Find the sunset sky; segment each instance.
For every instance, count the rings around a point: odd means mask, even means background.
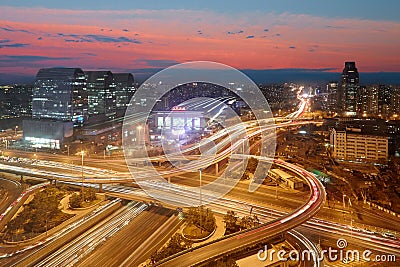
[[[400,72],[400,1],[395,0],[379,1],[315,1],[207,1],[147,1],[28,1],[2,1],[0,3],[0,74],[35,75],[39,68],[59,66],[68,67],[80,67],[84,69],[108,69],[114,71],[129,71],[145,68],[162,68],[176,63],[197,60],[207,60],[219,62],[241,69],[318,69],[324,71],[341,71],[345,60],[355,60],[359,69],[364,72]]]

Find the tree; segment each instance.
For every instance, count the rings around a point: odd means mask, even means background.
[[[190,207],[186,215],[188,222],[194,225],[202,230],[204,230],[208,232],[212,232],[214,230],[215,226],[215,217],[213,213],[209,208],[205,208],[202,206],[200,207]]]
[[[251,216],[246,216],[242,217],[239,224],[240,226],[240,230],[244,230],[258,226],[260,223],[258,217],[255,215]]]
[[[43,232],[53,225],[55,225],[54,218],[61,218],[60,215],[62,215],[59,206],[60,200],[64,197],[65,193],[52,186],[48,187],[35,193],[34,198],[27,204],[23,206],[23,210],[12,220],[7,224],[8,231],[15,232],[22,229],[26,232],[35,232],[33,233]]]
[[[234,211],[228,210],[226,214],[224,216],[224,220],[226,227],[227,232],[232,233],[232,232],[236,232],[238,227],[237,223],[238,221],[238,217]]]
[[[83,195],[84,201],[91,201],[96,200],[97,196],[96,198],[96,190],[93,188],[85,188],[83,191]]]
[[[165,247],[164,247],[158,252],[156,251],[151,257],[152,262],[157,262],[163,259],[172,255],[180,252],[187,249],[191,248],[192,244],[191,242],[186,240],[179,234],[174,234],[176,235],[172,236],[170,240]]]
[[[257,158],[252,157],[248,159],[247,166],[243,174],[241,179],[253,179],[254,175],[255,172],[259,162]]]
[[[80,194],[75,193],[73,194],[72,194],[69,200],[69,203],[70,207],[75,208],[80,208],[82,203],[82,198]]]

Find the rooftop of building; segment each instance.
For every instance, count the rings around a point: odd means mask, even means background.
[[[358,135],[369,136],[378,137],[387,138],[387,134],[368,128],[364,128],[350,127],[344,125],[342,126],[337,126],[333,128],[337,131],[346,132],[346,134]]]
[[[81,68],[43,68],[38,71],[38,72],[36,76],[36,80],[50,79],[53,80],[67,80],[74,79],[77,74],[83,75],[84,74]]]
[[[294,177],[294,176],[280,169],[274,168],[276,169],[271,169],[270,171],[280,176],[281,178],[287,180],[285,179],[290,179]]]
[[[132,81],[133,83],[134,78],[132,74],[130,73],[113,73],[114,78],[116,82],[121,82]]]

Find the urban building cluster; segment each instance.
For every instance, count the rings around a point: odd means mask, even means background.
[[[327,95],[327,100],[326,107],[329,112],[337,113],[341,116],[353,117],[360,116],[367,118],[381,118],[385,119],[396,118],[400,115],[400,87],[396,87],[391,85],[380,84],[376,85],[361,85],[358,70],[355,62],[345,62],[345,66],[342,73],[341,82],[333,81],[328,83],[326,89]]]
[[[31,107],[32,101],[32,85],[26,84],[18,84],[16,85],[0,85],[0,119],[9,119],[23,117],[31,116],[32,106]]]
[[[74,140],[86,141],[96,147],[110,144],[121,145],[121,120],[137,86],[131,73],[114,73],[110,71],[84,71],[79,68],[48,68],[39,70],[33,85],[5,85],[0,87],[0,115],[2,119],[21,117],[25,118],[22,125],[24,146],[36,148],[63,149]],[[348,160],[381,162],[387,160],[390,156],[400,154],[400,128],[398,117],[400,113],[400,88],[392,85],[362,85],[359,73],[355,62],[345,62],[340,82],[336,81],[330,82],[325,86],[309,87],[309,93],[305,87],[293,83],[258,85],[261,91],[268,101],[274,116],[284,116],[297,109],[300,87],[302,96],[312,98],[309,111],[321,110],[324,114],[324,124],[330,128],[330,146],[333,157],[339,160]],[[218,106],[227,105],[241,115],[247,113],[245,104],[233,93],[222,86],[199,82],[181,85],[168,92],[157,103],[148,123],[142,130],[142,142],[155,144],[160,141],[162,133],[167,133],[175,140],[183,139],[186,133],[201,133],[207,125],[207,117],[214,117],[213,111],[219,110]],[[192,102],[192,98],[205,98],[200,102]]]
[[[330,122],[330,146],[333,157],[338,160],[355,161],[363,161],[368,162],[383,163],[387,161],[391,155],[398,155],[400,151],[400,125],[397,120],[400,113],[400,87],[396,87],[391,85],[361,85],[358,70],[355,62],[346,62],[339,82],[329,82],[322,97],[314,99],[323,103],[319,106],[331,117],[337,118]]]
[[[131,97],[135,93],[134,79],[132,74],[128,73],[113,73],[110,71],[84,71],[79,68],[49,68],[47,69],[40,69],[36,77],[32,90],[32,118],[23,121],[23,130],[25,145],[32,147],[59,149],[62,147],[63,143],[71,141],[77,136],[88,135],[85,137],[94,139],[97,134],[96,125],[101,125],[101,130],[110,126],[105,124],[123,115]]]

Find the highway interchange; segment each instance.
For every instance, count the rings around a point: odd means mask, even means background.
[[[236,210],[240,214],[247,213],[250,208],[261,218],[264,223],[261,227],[236,235],[225,238],[205,246],[198,247],[162,262],[160,266],[191,266],[219,256],[228,252],[237,250],[283,233],[300,225],[300,229],[307,231],[313,231],[317,229],[324,234],[348,235],[353,240],[358,240],[379,251],[389,252],[399,256],[400,245],[398,241],[385,238],[361,231],[355,231],[346,225],[334,223],[312,218],[322,207],[325,201],[325,189],[316,177],[295,165],[275,159],[274,164],[291,171],[303,178],[310,188],[310,194],[307,200],[295,210],[289,213],[271,209],[248,201],[242,201],[226,196],[216,201],[208,190],[203,190],[203,201],[210,199],[210,207],[217,212],[222,213],[228,209]],[[36,161],[33,165],[25,166],[18,164],[0,164],[0,169],[16,173],[53,179],[78,184],[81,180],[80,167],[73,164],[44,161]],[[107,238],[107,230],[113,232],[113,224],[124,223],[129,219],[139,215],[137,204],[133,203],[132,207],[128,206],[120,214],[131,214],[121,219],[116,219],[99,225],[100,233],[93,229],[93,236],[87,235],[81,240],[77,239],[66,247],[55,252],[43,261],[43,265],[47,262],[58,266],[57,261],[68,258],[74,261],[79,250],[91,243]],[[128,199],[132,196],[147,198],[142,190],[132,187],[113,185],[118,182],[132,182],[133,180],[129,172],[119,172],[84,166],[85,184],[91,183],[95,185],[111,183],[103,186],[103,191],[113,193]],[[199,192],[191,188],[150,181],[146,181],[150,189],[163,195],[168,202],[173,202],[177,207],[186,205],[189,200],[198,202]],[[214,164],[231,156],[233,151],[242,145],[243,139],[235,143],[219,142],[216,149],[219,153],[211,162],[207,159],[193,160],[193,165],[189,167],[194,170],[207,167],[205,164]],[[273,127],[290,127],[314,122],[306,121],[288,121]],[[180,170],[173,169],[161,171],[163,177],[174,177],[184,174]],[[247,130],[249,138],[255,137],[266,129],[257,126],[253,131]],[[213,138],[218,139],[241,129],[235,128],[216,134]],[[137,175],[139,181],[148,174],[142,165]],[[189,160],[179,155],[170,155],[175,160]],[[166,159],[162,157],[152,157],[149,161],[159,161]],[[259,157],[260,162],[264,160],[271,163],[272,159],[265,157]],[[299,111],[291,114],[291,119],[298,116],[303,112]]]

